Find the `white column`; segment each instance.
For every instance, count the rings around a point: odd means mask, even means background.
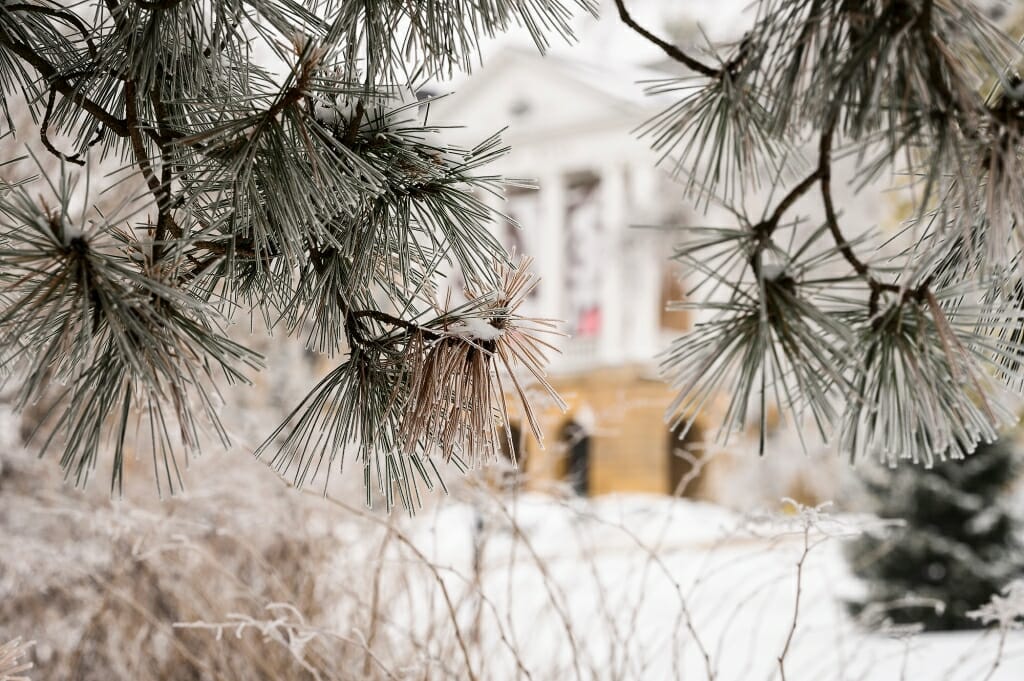
[[[653,162],[644,157],[629,164],[630,177],[630,208],[631,214],[635,214],[635,223],[647,225],[659,225],[666,203],[659,198],[659,187],[663,181],[664,172],[655,167]]]
[[[606,260],[602,263],[601,302],[602,321],[598,353],[604,363],[620,363],[632,354],[625,346],[624,326],[627,321],[624,316],[624,306],[628,305],[632,317],[632,308],[637,301],[632,300],[636,293],[633,284],[625,275],[626,260],[623,256],[624,234],[627,227],[627,202],[624,167],[620,165],[611,165],[601,168],[600,201],[604,244],[603,253]]]
[[[529,231],[533,252],[529,254],[535,258],[535,270],[540,276],[538,304],[534,312],[541,318],[564,319],[566,308],[564,297],[565,241],[565,176],[557,169],[548,169],[538,177],[539,193],[539,223],[534,225],[523,225]],[[563,343],[560,339],[554,343],[560,347]],[[557,356],[550,358],[557,363]]]
[[[651,363],[659,350],[662,275],[666,267],[666,260],[670,254],[658,246],[665,241],[660,231],[641,229],[630,229],[630,240],[633,245],[630,254],[627,275],[635,284],[635,304],[629,306],[629,318],[627,326],[633,334],[628,344],[635,353],[634,360]],[[637,224],[659,226],[663,216],[659,214],[659,199],[657,192],[661,172],[645,159],[630,166],[628,197],[629,215],[634,217]]]

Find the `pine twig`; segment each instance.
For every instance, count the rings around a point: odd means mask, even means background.
[[[629,27],[647,40],[660,48],[671,58],[685,65],[694,71],[708,77],[716,77],[720,74],[720,70],[707,65],[686,53],[677,46],[658,37],[643,27],[635,21],[627,9],[623,0],[615,0],[616,5],[620,19]]]

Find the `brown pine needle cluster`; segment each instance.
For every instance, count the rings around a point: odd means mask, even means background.
[[[523,311],[524,303],[539,281],[529,270],[532,260],[520,257],[514,264],[498,261],[490,276],[467,278],[466,303],[453,308],[436,306],[436,316],[416,324],[376,310],[351,311],[353,345],[347,360],[331,371],[256,453],[276,449],[270,463],[281,472],[290,474],[296,487],[313,480],[322,470],[326,481],[337,458],[341,469],[350,446],[362,465],[369,506],[372,502],[374,487],[390,508],[396,495],[410,512],[421,503],[420,482],[428,489],[443,481],[438,465],[439,460],[463,470],[497,460],[505,444],[512,453],[511,419],[521,417],[539,443],[544,444],[535,408],[534,384],[560,408],[567,408],[546,377],[544,368],[549,354],[558,350],[546,339],[559,333],[553,320],[534,318]]]
[[[540,425],[519,373],[525,372],[564,410],[565,405],[548,381],[544,372],[545,352],[556,350],[543,336],[558,333],[552,320],[531,318],[520,313],[520,309],[538,281],[529,271],[531,259],[522,257],[515,266],[498,266],[499,289],[489,292],[479,280],[469,285],[466,292],[470,302],[465,313],[442,315],[440,330],[418,332],[407,347],[407,356],[412,368],[410,398],[405,410],[402,427],[402,439],[408,451],[438,449],[446,461],[456,453],[473,468],[499,458],[503,437],[509,452],[513,452],[506,394],[511,391],[535,439],[544,444]]]

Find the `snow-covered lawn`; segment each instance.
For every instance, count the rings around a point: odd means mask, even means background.
[[[590,501],[561,501],[539,495],[523,495],[504,504],[484,495],[474,504],[448,502],[418,520],[411,539],[432,562],[447,592],[450,608],[439,588],[432,603],[420,603],[405,615],[420,618],[430,628],[454,614],[466,639],[466,652],[481,679],[701,679],[736,680],[784,678],[790,681],[828,679],[972,681],[1024,679],[1024,634],[1010,632],[999,656],[999,631],[913,635],[904,632],[870,633],[857,626],[847,614],[842,601],[858,588],[846,569],[841,538],[862,528],[863,520],[807,510],[761,517],[740,516],[710,505],[652,496],[612,496]]]
[[[57,470],[33,458],[12,460],[5,471],[0,550],[15,559],[0,563],[0,639],[35,639],[33,680],[73,678],[130,681],[152,678],[272,678],[575,681],[772,681],[892,681],[1021,681],[1024,677],[1024,634],[1011,631],[999,656],[1000,631],[912,636],[866,632],[849,618],[842,601],[859,590],[847,571],[840,538],[865,526],[865,520],[810,511],[747,517],[710,505],[656,496],[619,496],[585,500],[530,494],[509,498],[472,485],[427,498],[430,507],[413,519],[360,506],[358,483],[325,499],[317,492],[297,493],[259,464],[222,473],[213,457],[196,463],[196,471],[213,473],[184,498],[158,501],[151,495],[117,501],[60,490],[40,492],[39,483]]]

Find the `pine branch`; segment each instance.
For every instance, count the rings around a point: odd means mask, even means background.
[[[825,212],[826,223],[840,252],[857,274],[866,280],[870,286],[874,287],[878,284],[870,275],[868,266],[858,258],[840,229],[832,195],[831,186],[832,171],[831,166],[831,156],[832,142],[839,110],[836,105],[834,115],[821,135],[819,147],[819,163],[817,172],[821,190],[822,202]]]
[[[797,200],[806,194],[823,175],[822,163],[817,168],[799,183],[777,204],[771,215],[755,228],[769,238],[778,226],[783,216],[790,210]]]
[[[181,4],[184,0],[132,0],[135,4],[144,9],[156,11],[169,10],[174,8]]]
[[[128,122],[110,113],[97,103],[80,92],[77,86],[35,50],[13,39],[0,28],[0,45],[8,49],[36,69],[46,82],[49,87],[54,89],[73,102],[119,137],[129,137]]]
[[[1013,230],[1024,210],[1018,196],[1020,162],[1017,154],[1019,79],[1002,75],[1022,52],[967,5],[918,1],[851,6],[838,0],[765,2],[753,27],[720,74],[705,82],[655,88],[659,95],[680,90],[684,97],[650,122],[643,132],[655,135],[653,146],[667,155],[678,145],[682,151],[672,170],[688,174],[686,190],[731,207],[738,188],[754,185],[766,167],[777,178],[787,175],[774,164],[787,140],[809,131],[816,139],[816,167],[752,224],[738,207],[739,228],[704,228],[676,252],[718,297],[688,303],[685,307],[718,313],[672,346],[662,366],[680,392],[669,413],[677,424],[690,423],[718,391],[733,396],[723,420],[723,432],[742,429],[753,397],[760,393],[762,415],[771,390],[776,404],[801,420],[808,411],[823,436],[838,427],[842,449],[854,456],[870,452],[891,461],[908,455],[928,460],[966,455],[979,440],[990,437],[1009,417],[1002,385],[989,379],[992,373],[1007,381],[1006,366],[1019,366],[1021,321],[1014,310],[997,310],[983,271],[1004,278],[1019,266],[1021,250]],[[903,253],[905,282],[888,281],[882,268],[857,253],[867,240],[844,235],[833,194],[833,149],[838,138],[856,150],[857,178],[864,185],[906,157],[910,177],[918,179],[919,221],[929,220],[926,238]],[[802,235],[785,216],[816,186],[824,219],[821,228]],[[998,80],[1008,96],[983,98],[977,90],[984,81]],[[852,268],[852,275],[814,274],[819,267]],[[819,286],[849,286],[851,293],[823,292]],[[638,32],[664,50],[664,42],[644,30]],[[823,234],[834,242],[830,248],[815,244]],[[842,414],[832,410],[836,400],[847,406]],[[878,147],[884,149],[877,158],[864,159]]]
[[[719,75],[720,71],[703,63],[687,54],[677,46],[661,39],[640,25],[634,20],[624,4],[624,0],[615,0],[616,5],[620,19],[630,28],[650,42],[660,48],[671,58],[683,64],[692,70],[705,76],[713,78]]]

